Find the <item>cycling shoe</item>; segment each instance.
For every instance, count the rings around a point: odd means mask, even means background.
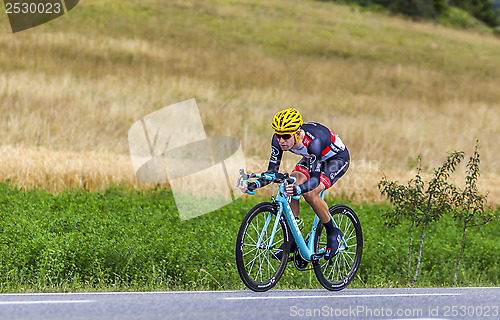
[[[340,248],[340,243],[342,240],[342,235],[343,237],[341,230],[337,228],[335,228],[333,233],[332,234],[327,236],[327,249],[326,253],[324,257],[327,260],[331,260],[332,258],[338,254],[339,246]]]

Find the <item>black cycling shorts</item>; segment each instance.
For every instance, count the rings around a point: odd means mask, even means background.
[[[346,148],[345,150],[326,160],[322,161],[321,167],[321,171],[320,182],[325,186],[325,190],[329,188],[334,184],[347,172],[350,162],[350,157],[349,153]],[[303,157],[296,165],[292,172],[297,171],[303,173],[309,180],[311,171],[310,162],[308,158]]]

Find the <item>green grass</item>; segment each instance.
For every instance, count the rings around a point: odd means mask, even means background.
[[[241,221],[248,210],[262,199],[257,197],[243,199],[209,214],[193,219],[180,222],[171,193],[168,189],[156,189],[140,192],[114,187],[95,193],[78,190],[70,190],[54,195],[41,190],[21,191],[12,185],[0,183],[0,292],[100,291],[113,290],[161,290],[244,289],[235,266],[235,240]],[[364,240],[364,252],[359,274],[349,287],[397,287],[406,285],[407,227],[388,229],[384,227],[381,215],[389,207],[375,204],[351,204],[357,213],[363,226]],[[419,286],[452,286],[456,260],[459,250],[459,233],[449,218],[445,218],[427,229]],[[500,271],[497,250],[500,223],[496,222],[477,230],[469,231],[464,259],[461,266],[460,285],[496,286],[500,284]],[[277,288],[321,288],[312,271],[299,272],[290,264]],[[301,216],[305,218],[307,224],[312,223],[313,215],[311,208],[303,203]],[[329,199],[330,204],[344,201]]]

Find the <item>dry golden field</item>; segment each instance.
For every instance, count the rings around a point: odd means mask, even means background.
[[[250,170],[266,170],[271,133],[270,122],[274,113],[284,107],[294,106],[299,108],[305,120],[321,122],[339,134],[350,150],[353,161],[351,168],[334,192],[359,200],[380,200],[376,185],[384,172],[392,179],[404,181],[412,177],[416,156],[422,154],[424,164],[431,168],[441,164],[449,151],[461,150],[471,155],[477,138],[480,142],[482,166],[481,190],[489,193],[490,202],[500,203],[499,121],[500,117],[500,38],[484,32],[451,29],[430,23],[419,23],[384,14],[363,12],[345,6],[308,0],[279,0],[268,2],[251,0],[115,1],[86,0],[60,19],[30,30],[12,34],[5,13],[0,15],[0,181],[10,179],[22,188],[45,188],[56,191],[69,187],[80,187],[95,190],[116,183],[142,188],[150,186],[136,182],[128,153],[127,132],[133,123],[155,110],[180,101],[196,98],[208,136],[229,135],[241,140]],[[298,159],[287,155],[286,170]]]

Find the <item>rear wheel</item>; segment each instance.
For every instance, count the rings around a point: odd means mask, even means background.
[[[281,277],[287,264],[290,246],[287,228],[283,219],[280,219],[272,244],[270,239],[276,218],[276,210],[272,203],[259,203],[249,211],[242,223],[238,234],[236,248],[236,259],[238,271],[241,278],[247,287],[254,291],[266,291],[272,288],[278,281]],[[275,254],[283,244],[281,260],[275,259]],[[270,217],[270,221],[265,228],[266,222]],[[260,245],[257,244],[262,234]]]
[[[336,291],[344,289],[351,281],[354,277],[358,269],[361,260],[363,243],[362,232],[358,217],[352,209],[345,205],[337,205],[329,208],[330,214],[342,232],[347,247],[341,241],[339,253],[329,261],[322,258],[314,263],[314,271],[320,283],[328,290]],[[321,222],[317,229],[315,239],[315,249],[317,251],[326,248],[327,240],[326,230]]]

